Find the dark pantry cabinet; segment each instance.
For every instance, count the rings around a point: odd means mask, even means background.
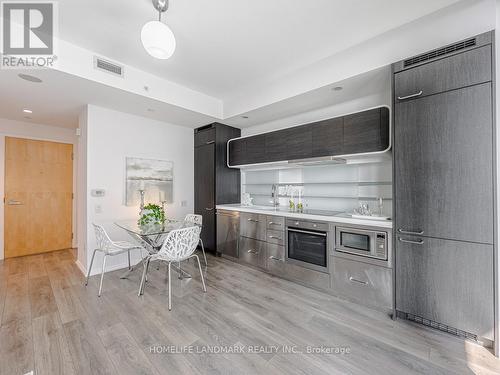
[[[399,316],[419,320],[463,336],[493,340],[494,213],[494,171],[493,164],[494,146],[493,117],[492,42],[491,33],[486,33],[470,39],[394,64],[394,183],[396,299],[396,309]]]
[[[240,129],[217,123],[208,125],[194,130],[194,212],[203,216],[203,227],[201,236],[206,250],[216,251],[216,211],[215,206],[220,204],[240,203],[240,174],[239,170],[227,168],[227,141],[232,138],[239,137],[241,133]]]
[[[229,144],[229,164],[233,167],[252,164],[297,160],[320,157],[384,151],[390,147],[389,137],[390,131],[389,111],[388,107],[380,107],[361,112],[285,129],[247,137],[231,140]]]

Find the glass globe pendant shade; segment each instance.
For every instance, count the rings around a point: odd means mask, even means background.
[[[146,51],[152,56],[158,59],[169,59],[173,54],[176,47],[176,42],[174,34],[167,25],[159,21],[149,21],[143,27],[141,33],[141,41]]]

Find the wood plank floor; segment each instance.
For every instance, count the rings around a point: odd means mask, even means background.
[[[87,288],[83,284],[84,279],[74,262],[75,251],[68,250],[0,261],[0,375],[48,374],[315,374],[500,374],[500,363],[489,350],[467,341],[404,321],[393,321],[386,315],[328,295],[219,258],[209,256],[209,267],[205,270],[208,292],[203,294],[199,277],[192,261],[183,266],[195,278],[179,280],[173,272],[173,310],[168,312],[165,266],[158,271],[152,266],[144,297],[136,297],[141,269],[132,273],[128,279],[120,279],[121,271],[106,273],[102,298],[97,298],[98,278],[93,277]],[[210,353],[210,350],[223,350],[227,352]],[[342,349],[345,353],[334,353]]]

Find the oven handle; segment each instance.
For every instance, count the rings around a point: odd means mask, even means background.
[[[287,228],[287,231],[297,232],[302,233],[314,235],[325,237],[328,235],[325,233],[315,232],[302,230],[291,228]]]

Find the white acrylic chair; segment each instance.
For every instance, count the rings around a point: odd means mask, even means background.
[[[191,258],[196,258],[201,278],[204,293],[206,291],[206,287],[200,261],[198,255],[194,254],[198,245],[201,229],[198,225],[191,227],[171,231],[167,236],[160,250],[155,254],[148,257],[144,268],[138,295],[144,294],[145,280],[150,261],[163,261],[168,263],[168,307],[170,311],[172,303],[171,291],[172,280],[171,275],[171,267],[172,263],[178,263]]]
[[[102,289],[103,281],[105,270],[106,260],[108,256],[113,256],[128,252],[128,267],[131,268],[130,257],[130,250],[141,250],[141,259],[143,247],[124,241],[112,241],[103,227],[99,225],[93,224],[97,243],[97,247],[94,251],[91,260],[85,284],[87,287],[95,255],[98,251],[104,253],[98,296],[100,297]]]
[[[186,222],[192,223],[201,227],[202,227],[202,215],[194,214],[187,214],[184,220]],[[205,265],[208,266],[206,256],[202,239],[200,237],[200,241],[199,241],[201,246],[204,259]]]

